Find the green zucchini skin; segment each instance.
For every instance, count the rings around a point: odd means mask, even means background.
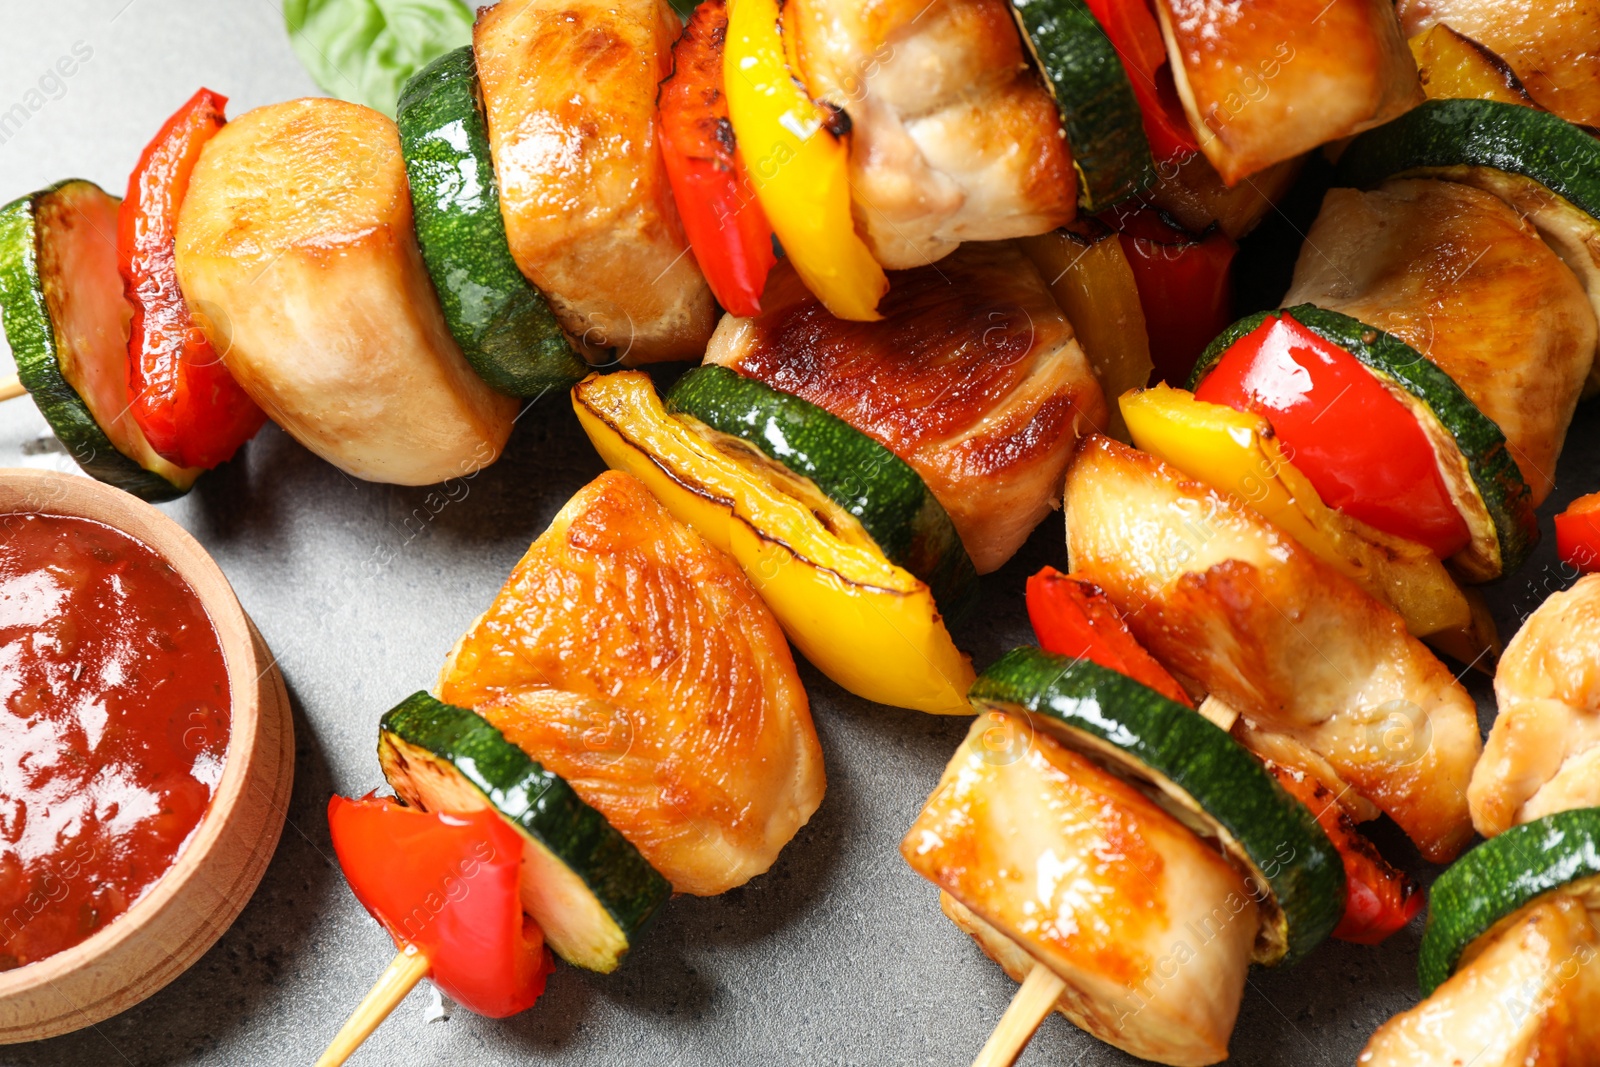
[[[0,315],[16,364],[19,379],[65,449],[88,475],[153,503],[182,497],[193,484],[193,477],[173,481],[120,452],[96,420],[88,404],[61,373],[60,352],[66,341],[53,322],[46,292],[74,284],[71,279],[46,279],[41,268],[40,243],[43,237],[40,214],[80,196],[108,197],[96,184],[80,179],[70,179],[13,201],[0,210]]]
[[[588,371],[568,341],[543,295],[522,276],[509,251],[490,151],[486,121],[480,105],[475,60],[470,45],[442,56],[410,78],[398,100],[397,123],[412,196],[416,234],[426,267],[438,293],[449,329],[473,368],[495,390],[517,397],[537,397],[550,390],[566,390]]]
[[[1238,321],[1212,342],[1197,362],[1188,385],[1192,391],[1232,345],[1261,325],[1269,317],[1286,315],[1352,355],[1375,374],[1394,382],[1422,402],[1456,441],[1495,528],[1500,551],[1502,575],[1522,566],[1538,541],[1539,532],[1530,489],[1508,449],[1503,431],[1487,417],[1446,373],[1400,339],[1340,313],[1306,304],[1254,314]]]
[[[1497,922],[1545,894],[1582,879],[1600,876],[1600,807],[1563,811],[1514,827],[1474,848],[1449,868],[1434,883],[1429,892],[1429,912],[1419,955],[1418,978],[1423,995],[1429,995],[1450,976],[1464,950]]]
[[[1344,914],[1346,887],[1342,860],[1311,812],[1281,788],[1249,752],[1206,718],[1121,674],[1085,660],[1049,654],[1035,648],[1013,649],[979,675],[968,695],[976,710],[1025,711],[1032,725],[1076,748],[1157,784],[1165,793],[1187,799],[1183,807],[1200,815],[1233,842],[1268,887],[1278,906],[1280,929],[1257,949],[1257,963],[1295,963],[1329,935]]]
[[[1593,217],[1600,218],[1600,140],[1556,115],[1500,101],[1468,99],[1430,100],[1394,120],[1357,136],[1340,157],[1338,175],[1340,183],[1369,189],[1390,178],[1413,171],[1456,166],[1481,166],[1521,175],[1545,186]]]
[[[388,711],[380,722],[379,758],[388,776],[393,756],[385,757],[386,744],[393,753],[395,740],[435,756],[486,798],[491,807],[511,826],[540,844],[579,880],[632,946],[671,894],[671,886],[601,814],[582,800],[566,781],[541,766],[474,711],[438,701],[425,692],[417,692]]]
[[[669,412],[688,414],[720,432],[742,439],[813,484],[840,507],[855,516],[890,561],[928,584],[942,615],[956,621],[974,606],[979,591],[975,569],[948,515],[917,472],[887,448],[819,406],[719,365],[702,365],[679,378],[662,401]]]
[[[1050,83],[1067,132],[1075,166],[1080,176],[1079,205],[1084,213],[1097,213],[1148,188],[1155,180],[1156,170],[1137,101],[1114,46],[1082,0],[1012,0],[1014,10]]]

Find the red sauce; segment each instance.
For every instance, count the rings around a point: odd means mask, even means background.
[[[224,659],[215,630],[190,586],[147,546],[101,523],[71,517],[15,514],[0,516],[0,971],[26,964],[76,945],[132,906],[169,869],[206,810],[222,772],[229,734],[230,703]]]

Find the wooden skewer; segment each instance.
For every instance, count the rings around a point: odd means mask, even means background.
[[[399,1004],[429,971],[429,961],[426,955],[409,946],[395,957],[316,1063],[315,1067],[341,1067],[372,1032]]]
[[[1065,986],[1064,981],[1046,966],[1036,964],[1018,990],[993,1032],[973,1063],[973,1067],[1010,1067],[1055,1005]]]
[[[27,390],[22,384],[18,375],[14,374],[4,378],[0,378],[0,402],[16,398],[26,394]]]

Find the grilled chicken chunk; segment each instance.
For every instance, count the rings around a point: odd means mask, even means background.
[[[1047,966],[1067,983],[1056,1009],[1087,1032],[1132,1054],[1167,1064],[1212,1064],[1226,1057],[1258,926],[1257,906],[1242,876],[1220,854],[1131,785],[1081,755],[999,712],[979,716],[900,848],[909,865],[948,894],[946,912],[1019,982],[1036,962]],[[998,751],[986,745],[985,736],[998,728],[1018,744]]]
[[[881,322],[849,322],[832,318],[784,263],[774,271],[762,300],[763,314],[753,319],[723,318],[705,358],[822,406],[886,446],[915,468],[950,515],[979,573],[994,571],[1007,560],[1059,500],[1061,479],[1078,433],[1105,426],[1108,411],[1098,383],[1071,329],[1030,260],[1009,243],[967,245],[937,265],[896,273],[880,308]]]
[[[1473,774],[1468,794],[1475,828],[1487,838],[1518,824],[1572,808],[1600,806],[1600,575],[1588,575],[1571,589],[1553,594],[1528,619],[1508,645],[1495,673],[1495,690],[1498,712],[1483,754]]]
[[[520,402],[496,393],[472,370],[450,333],[414,237],[410,194],[397,129],[385,116],[359,105],[327,99],[304,99],[257,108],[232,121],[204,146],[176,221],[176,272],[190,308],[234,378],[272,419],[310,450],[357,478],[411,485],[429,484],[472,473],[496,460],[509,435]]]
[[[1369,193],[1341,188],[1330,191],[1300,253],[1286,305],[1307,302],[1341,312],[1397,336],[1448,373],[1480,410],[1500,427],[1537,505],[1552,489],[1556,461],[1595,354],[1596,316],[1579,281],[1527,222],[1495,195],[1458,183],[1423,179],[1392,181]]]
[[[1389,0],[1160,0],[1156,5],[1179,95],[1202,150],[1228,184],[1328,142],[1389,121],[1424,100],[1416,68]]]
[[[670,191],[655,116],[658,83],[671,73],[671,49],[682,25],[666,0],[505,0],[480,12],[474,31],[474,48],[510,250],[521,271],[546,295],[565,329],[596,362],[610,349],[628,365],[698,356],[715,325],[714,298],[689,249]]]
[[[1600,1061],[1600,937],[1582,900],[1559,892],[1524,908],[1469,947],[1457,972],[1418,1006],[1391,1019],[1375,1033],[1358,1059],[1360,1067],[1535,1067],[1586,1067]]]
[[[1397,0],[1396,7],[1408,38],[1442,23],[1493,51],[1508,64],[1536,103],[1572,122],[1600,126],[1600,3],[1595,0]]]
[[[794,0],[785,6],[784,28],[795,35],[799,71],[812,97],[843,109],[851,117],[851,182],[856,216],[874,256],[888,269],[903,269],[928,264],[952,252],[962,241],[1003,239],[1047,232],[1075,215],[1076,177],[1054,98],[1029,59],[1007,0]]]
[[[576,495],[523,557],[487,612],[461,638],[440,672],[439,699],[475,709],[542,764],[565,779],[681,892],[712,896],[764,872],[822,801],[825,784],[822,758],[805,695],[781,629],[736,564],[670,515],[633,477],[608,471]]]
[[[1072,571],[1102,587],[1124,613],[1135,636],[1192,691],[1214,693],[1261,731],[1288,736],[1323,757],[1341,779],[1397,822],[1435,863],[1451,859],[1472,835],[1465,790],[1481,748],[1474,703],[1445,667],[1406,629],[1400,617],[1273,527],[1241,501],[1186,478],[1145,454],[1097,435],[1082,446],[1066,480],[1067,544]]]

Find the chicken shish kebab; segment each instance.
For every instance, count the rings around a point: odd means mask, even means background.
[[[1302,923],[1306,949],[1328,934],[1369,945],[1392,935],[1418,913],[1423,897],[1356,827],[1386,813],[1436,862],[1455,858],[1473,833],[1466,791],[1481,750],[1474,704],[1449,671],[1411,633],[1387,597],[1418,606],[1429,590],[1455,590],[1463,613],[1472,611],[1432,553],[1387,555],[1363,529],[1328,508],[1280,456],[1265,420],[1162,387],[1124,396],[1122,409],[1134,437],[1185,455],[1182,469],[1097,435],[1082,442],[1066,478],[1065,504],[1071,576],[1047,570],[1029,581],[1028,609],[1044,652],[1015,652],[980,676],[971,693],[975,708],[1005,713],[978,723],[902,846],[910,865],[945,890],[944,911],[1025,988],[1013,1005],[1055,1006],[1078,1025],[1121,1049],[1167,1064],[1206,1064],[1225,1059],[1254,939],[1257,963],[1279,958],[1262,945],[1295,946],[1296,909],[1313,903],[1327,912],[1324,925]],[[1198,853],[1238,863],[1265,812],[1310,822],[1315,848],[1235,867],[1246,892],[1208,880],[1175,842],[1210,841]],[[1037,1018],[1001,1025],[977,1063],[1010,1063]],[[1128,797],[1166,802],[1186,834],[1170,837]],[[1115,788],[1088,778],[1071,751],[1113,763]],[[1180,908],[1157,874],[1184,876]],[[1238,921],[1263,931],[1256,937],[1222,936]],[[1188,906],[1208,916],[1185,927],[1176,918]],[[1292,857],[1315,857],[1316,872],[1297,871]],[[1076,676],[1086,671],[1100,682],[1080,692]],[[1262,491],[1241,493],[1241,477],[1255,477]],[[1066,757],[1037,735],[1069,743]],[[1036,818],[1039,811],[1061,813],[1061,825]],[[1257,776],[1267,785],[1258,796],[1245,786]],[[1225,780],[1226,799],[1204,791]]]
[[[1100,655],[1071,657],[1019,648],[983,672],[970,694],[978,719],[901,845],[908,864],[939,887],[944,911],[1018,982],[1047,982],[1047,1004],[1102,1040],[1143,1058],[1180,1066],[1224,1060],[1250,963],[1293,963],[1333,929],[1344,905],[1344,873],[1328,838],[1311,813],[1225,732],[1176,702],[1096,662]]]
[[[405,86],[394,123],[362,108],[315,100],[270,106],[225,126],[219,97],[203,92],[163,128],[133,177],[116,248],[130,302],[63,297],[61,291],[110,287],[85,250],[54,247],[96,238],[32,220],[38,195],[18,203],[6,308],[24,349],[21,372],[72,454],[147,496],[174,495],[239,447],[267,413],[318,454],[360,477],[416,484],[468,473],[496,460],[510,428],[513,396],[536,396],[580,378],[585,358],[632,363],[693,356],[713,329],[715,300],[747,317],[757,312],[777,235],[793,273],[836,316],[873,320],[891,269],[943,259],[965,241],[1037,235],[1136,194],[1170,207],[1189,226],[1222,228],[1202,241],[1176,229],[1129,237],[1147,321],[1160,353],[1179,349],[1170,310],[1204,290],[1212,308],[1225,306],[1229,237],[1249,228],[1294,171],[1287,162],[1242,199],[1226,191],[1197,150],[1218,140],[1215,118],[1183,117],[1178,87],[1203,111],[1206,93],[1245,91],[1263,75],[1240,57],[1196,60],[1180,43],[1195,25],[1223,17],[1120,2],[1090,5],[962,0],[876,12],[759,0],[703,4],[687,34],[662,0],[576,10],[538,0],[509,0],[480,14],[471,48],[444,56]],[[1299,71],[1320,70],[1321,84],[1365,78],[1320,36],[1289,27]],[[1321,21],[1355,33],[1377,56],[1394,29],[1355,0],[1337,0]],[[1315,90],[1285,69],[1274,75],[1274,108],[1290,103]],[[119,318],[138,313],[125,367],[111,366]],[[1346,135],[1365,124],[1345,115],[1317,136]],[[47,276],[69,259],[85,277]],[[127,376],[131,414],[112,381]],[[1258,106],[1250,122],[1283,125]],[[307,357],[314,336],[332,358]]]
[[[802,653],[837,684],[873,701],[935,713],[964,714],[973,667],[947,631],[943,613],[958,616],[976,593],[976,576],[949,517],[917,473],[884,447],[820,407],[719,367],[702,367],[681,379],[663,403],[642,371],[591,376],[572,390],[579,421],[607,464],[640,479],[679,518],[737,561]]]
[[[707,350],[706,360],[823,407],[890,449],[915,468],[948,512],[980,575],[1001,567],[1059,500],[1060,482],[1078,434],[1105,426],[1107,415],[1103,393],[1072,329],[1031,261],[1013,244],[992,243],[966,247],[937,265],[896,274],[877,323],[859,324],[835,319],[789,272],[776,272],[766,292],[762,314],[752,319],[725,316]]]
[[[732,559],[672,516],[636,479],[607,471],[573,497],[524,556],[493,603],[449,652],[434,696],[419,692],[387,713],[379,726],[378,762],[404,807],[389,798],[334,799],[329,813],[335,846],[354,892],[396,939],[405,989],[428,973],[469,1009],[493,1016],[530,1007],[545,984],[544,945],[572,965],[603,972],[615,970],[671,891],[713,896],[765,872],[822,801],[825,773],[806,698],[779,626]],[[340,1063],[362,1036],[346,1029],[323,1062]]]
[[[1600,1057],[1600,927],[1595,926],[1596,885],[1600,883],[1600,816],[1594,779],[1596,676],[1600,669],[1597,617],[1600,577],[1591,575],[1540,605],[1509,644],[1495,674],[1499,713],[1469,791],[1475,825],[1490,840],[1467,854],[1434,883],[1418,969],[1425,1001],[1379,1028],[1358,1062],[1383,1067],[1459,1062],[1505,1067],[1530,1063],[1583,1065]]]
[[[1200,359],[1193,376],[1196,399],[1260,414],[1322,501],[1378,532],[1428,548],[1467,581],[1486,581],[1517,568],[1538,537],[1532,509],[1547,495],[1568,424],[1594,368],[1597,327],[1594,304],[1600,190],[1587,175],[1600,161],[1595,138],[1548,113],[1495,100],[1435,100],[1354,141],[1341,159],[1342,175],[1369,190],[1331,190],[1299,258],[1284,310],[1248,317],[1223,334]],[[1457,652],[1465,645],[1447,638],[1440,646]],[[1392,598],[1413,624],[1421,620]],[[1412,625],[1420,635],[1443,632]]]

